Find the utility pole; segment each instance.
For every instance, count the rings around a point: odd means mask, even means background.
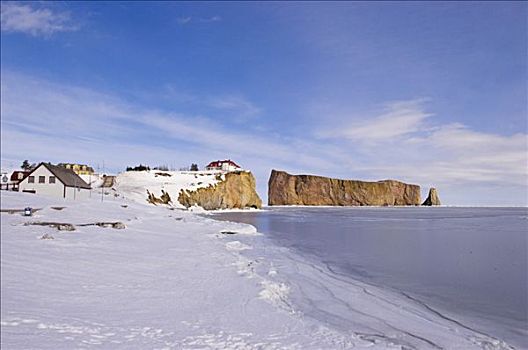
[[[90,195],[89,195],[91,199],[92,189],[92,185],[91,176],[91,172],[89,175],[89,181],[90,191]]]
[[[105,176],[105,180],[101,186],[101,202],[105,201],[104,200],[104,185],[106,181],[106,176]],[[103,159],[103,175],[106,175],[105,172],[105,164]]]

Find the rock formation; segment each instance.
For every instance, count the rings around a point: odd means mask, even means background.
[[[430,188],[429,193],[427,199],[421,204],[424,206],[432,206],[441,205],[441,203],[438,196],[437,190],[434,188]]]
[[[350,206],[378,206],[401,205],[421,205],[420,186],[392,180],[386,180],[374,182],[334,179],[325,177],[308,175],[291,175],[282,171],[272,170],[268,185],[268,205],[307,205]]]
[[[170,204],[172,200],[169,194],[163,190],[161,190],[162,194],[159,198],[157,197],[152,193],[148,190],[147,191],[148,198],[147,200],[149,203],[157,205],[158,204]]]
[[[241,208],[261,208],[262,204],[261,200],[256,192],[256,182],[254,177],[251,172],[241,171],[236,172],[230,172],[225,174],[225,180],[219,182],[215,185],[204,188],[200,188],[194,191],[182,190],[179,195],[178,201],[186,207],[190,207],[194,205],[200,206],[207,210]]]

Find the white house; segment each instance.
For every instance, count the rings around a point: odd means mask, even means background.
[[[216,171],[214,170],[227,171],[236,171],[243,170],[241,167],[231,160],[217,160],[219,161],[214,161],[208,164],[205,169],[207,170],[211,170]]]
[[[91,187],[81,178],[70,169],[45,163],[40,163],[37,167],[30,172],[19,184],[19,191],[39,194],[70,199],[84,199],[90,197],[90,193]]]

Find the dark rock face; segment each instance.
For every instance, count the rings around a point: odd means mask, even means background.
[[[386,180],[375,182],[336,179],[318,176],[306,175],[291,175],[282,171],[272,170],[268,185],[268,205],[303,205],[326,206],[381,206],[404,205],[421,205],[420,186],[393,180]]]
[[[437,191],[435,188],[430,188],[429,193],[427,199],[421,204],[424,206],[432,206],[441,205]]]

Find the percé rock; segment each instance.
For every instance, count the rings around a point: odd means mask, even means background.
[[[262,208],[262,202],[256,191],[256,182],[254,177],[251,172],[241,171],[236,172],[229,172],[225,174],[225,179],[212,186],[205,188],[200,188],[195,191],[188,191],[182,190],[179,195],[178,201],[187,208],[192,206],[197,205],[207,210],[239,208]]]
[[[344,180],[312,175],[291,175],[283,171],[272,170],[268,185],[268,205],[276,205],[355,206],[381,206],[404,205],[421,205],[420,186],[393,180],[386,180],[375,182],[369,182],[353,180]]]
[[[432,206],[441,205],[437,191],[435,188],[430,188],[429,193],[427,198],[423,203],[422,205],[425,206]]]

